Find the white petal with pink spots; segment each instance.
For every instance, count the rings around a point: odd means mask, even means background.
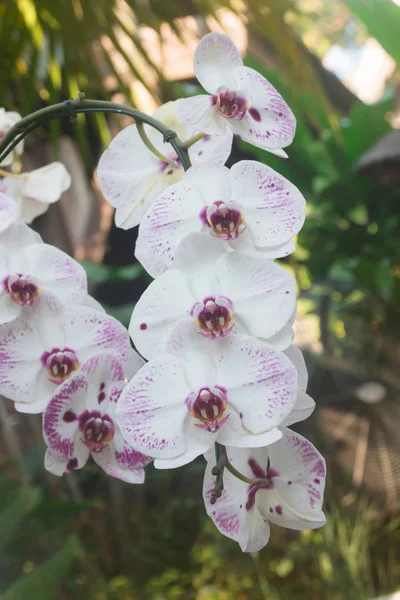
[[[256,552],[267,544],[270,533],[269,522],[288,528],[297,530],[318,528],[326,524],[322,508],[326,472],[324,459],[311,443],[303,437],[287,428],[283,428],[281,439],[265,448],[226,448],[229,462],[244,476],[257,481],[253,484],[245,483],[234,476],[225,468],[224,473],[224,488],[221,496],[215,504],[211,504],[211,494],[215,484],[215,478],[212,474],[212,470],[216,463],[213,451],[209,452],[206,457],[208,461],[204,480],[203,495],[207,512],[221,533],[238,542],[243,551]]]

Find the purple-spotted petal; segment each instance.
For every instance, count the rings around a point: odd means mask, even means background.
[[[233,139],[233,135],[231,131],[229,131],[224,135],[219,135],[213,136],[207,135],[189,148],[189,156],[192,164],[194,165],[200,162],[205,162],[213,164],[224,165],[228,159],[231,153]]]
[[[267,339],[275,335],[288,323],[296,305],[296,298],[295,281],[288,271],[271,261],[256,258],[237,252],[223,255],[216,265],[220,285],[221,293],[233,301],[234,313],[234,319],[243,326],[245,332],[251,335]]]
[[[324,525],[325,519],[322,509],[322,505],[326,471],[324,459],[310,442],[290,429],[284,428],[282,440],[268,447],[268,454],[270,461],[270,466],[280,475],[273,478],[274,485],[273,489],[260,489],[256,495],[256,504],[261,513],[272,522],[293,529],[312,529]]]
[[[4,231],[16,220],[17,210],[17,206],[14,200],[10,197],[3,193],[0,193],[0,233]]]
[[[228,390],[228,401],[242,417],[242,424],[247,433],[251,435],[258,435],[279,426],[289,413],[296,399],[297,385],[297,371],[291,362],[283,353],[276,351],[273,347],[266,343],[248,336],[231,336],[220,341],[216,350],[216,358],[218,366],[218,385],[222,386]]]
[[[148,249],[141,236],[138,236],[135,247],[135,257],[141,264],[151,277],[156,278],[165,272],[167,267],[162,260],[158,258]]]
[[[251,105],[245,118],[234,122],[234,133],[240,135],[242,139],[254,145],[273,152],[286,147],[292,143],[295,134],[296,120],[290,108],[276,89],[258,72],[248,67],[242,66],[235,70],[236,87],[244,97],[250,99]]]
[[[232,196],[240,197],[240,201],[246,213],[246,224],[254,244],[259,247],[269,247],[287,243],[298,233],[304,223],[305,215],[305,200],[299,190],[291,183],[272,169],[256,161],[240,161],[232,167],[230,173],[232,181]]]
[[[191,419],[187,416],[184,426],[184,434],[186,438],[187,444],[186,450],[183,453],[176,457],[163,459],[164,458],[159,458],[154,461],[154,466],[158,469],[163,469],[178,468],[189,463],[209,450],[213,445],[217,438],[216,434],[210,433],[200,428],[195,426]]]
[[[124,229],[128,229],[138,224],[152,202],[163,189],[176,181],[176,177],[170,177],[175,174],[167,175],[167,171],[160,160],[143,144],[135,124],[125,128],[114,138],[109,147],[103,154],[98,164],[97,173],[101,190],[108,202],[116,208],[116,225]],[[179,178],[184,172],[179,168]]]
[[[200,164],[188,169],[182,181],[172,186],[157,198],[146,214],[140,225],[140,235],[144,244],[151,253],[166,266],[170,265],[174,257],[179,242],[188,234],[194,232],[200,232],[204,229],[211,229],[205,224],[202,209],[216,200],[224,200],[229,199],[230,188],[229,171],[225,167],[217,165]]]
[[[137,484],[144,483],[145,477],[145,473],[143,467],[152,460],[131,447],[125,442],[119,430],[117,428],[112,443],[100,452],[92,454],[94,461],[109,475],[119,479],[128,483]]]
[[[4,248],[0,258],[0,281],[6,281],[20,273],[22,282],[26,280],[29,287],[29,282],[34,281],[38,290],[37,297],[33,298],[32,302],[40,302],[41,293],[45,290],[53,294],[64,304],[79,304],[84,301],[87,294],[87,283],[85,271],[76,261],[60,250],[47,244],[36,243],[18,248],[13,246]],[[14,301],[10,289],[10,285],[0,292],[8,295],[10,303]],[[21,293],[27,287],[21,287]]]
[[[124,366],[130,351],[129,337],[126,330],[119,322],[107,315],[83,306],[68,307],[64,311],[54,296],[44,297],[41,302],[27,310],[16,320],[0,328],[0,393],[16,402],[16,408],[24,412],[42,412],[61,379],[59,365],[57,369],[58,373],[55,381],[51,369],[54,364],[53,358],[61,352],[66,369],[65,378],[69,377],[76,369],[94,355],[105,350],[117,356]]]
[[[187,316],[195,300],[189,289],[182,272],[172,270],[165,273],[155,280],[151,284],[143,294],[137,303],[133,312],[129,328],[131,338],[139,352],[147,359],[154,357],[161,351],[165,350],[165,345],[168,334],[176,322]]]
[[[80,469],[84,467],[89,457],[89,452],[85,445],[78,440],[77,444],[74,447],[74,452],[71,458],[67,458],[62,455],[55,453],[50,449],[48,448],[46,452],[44,465],[46,469],[54,475],[59,476],[66,475],[72,471]]]
[[[298,347],[293,345],[286,349],[285,353],[297,369],[298,374],[297,387],[297,398],[292,410],[284,422],[284,425],[288,426],[306,419],[311,415],[315,407],[315,401],[306,393],[308,381],[308,375],[306,366],[303,355]]]
[[[76,447],[80,449],[79,416],[85,411],[89,385],[87,379],[83,374],[78,373],[62,384],[54,393],[43,415],[43,433],[46,444],[50,448],[52,455],[66,461],[74,457],[76,453]]]
[[[268,522],[254,505],[249,511],[246,507],[248,497],[248,485],[234,476],[228,471],[224,470],[224,488],[221,496],[215,504],[211,504],[210,500],[216,477],[212,475],[212,470],[216,463],[214,455],[209,452],[203,487],[203,494],[206,510],[220,532],[226,536],[238,542],[243,551],[252,552],[258,551],[268,543],[270,532]],[[248,464],[248,459],[254,455],[260,462],[266,462],[266,454],[265,449],[252,450],[227,448],[228,457],[232,465],[247,477],[254,478],[254,474]]]
[[[219,87],[224,86],[230,88],[235,88],[235,81],[234,72],[236,68],[242,66],[243,62],[240,54],[233,42],[227,35],[217,32],[213,32],[203,37],[200,41],[196,49],[194,56],[194,68],[196,76],[200,83],[206,91],[212,94],[216,93]]]
[[[147,455],[158,458],[170,458],[181,455],[186,449],[186,443],[183,430],[185,418],[188,414],[185,402],[186,398],[191,391],[186,382],[185,375],[181,360],[173,356],[164,355],[147,364],[136,374],[123,391],[117,406],[117,420],[123,436],[127,443]]]

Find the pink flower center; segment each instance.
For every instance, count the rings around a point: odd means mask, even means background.
[[[200,390],[197,394],[193,391],[186,400],[187,407],[190,413],[194,418],[200,421],[200,423],[195,423],[196,426],[206,431],[214,433],[219,430],[229,417],[230,414],[223,416],[228,406],[226,390],[218,386],[215,386],[211,388],[205,387]]]
[[[223,337],[229,334],[234,326],[233,319],[233,311],[232,302],[228,299],[224,297],[208,297],[202,302],[196,303],[192,308],[191,313],[199,329],[199,333],[205,337],[212,339],[219,337]]]
[[[115,433],[113,419],[107,414],[103,415],[98,411],[86,411],[79,416],[79,427],[83,434],[83,440],[85,444],[91,452],[100,452],[113,440]]]
[[[226,118],[231,119],[241,120],[244,118],[249,107],[246,99],[238,95],[236,91],[232,90],[224,90],[220,89],[217,95],[212,97],[212,100],[215,105],[217,112]]]
[[[200,215],[201,220],[213,230],[214,236],[224,240],[228,240],[239,237],[246,230],[246,226],[244,224],[245,218],[245,214],[239,203],[233,202],[226,204],[221,201],[215,201],[214,203],[203,209]]]
[[[50,352],[44,352],[41,358],[42,365],[45,366],[50,376],[50,380],[52,383],[59,384],[69,378],[71,374],[79,368],[79,362],[77,357],[75,351],[69,348],[65,348],[62,350],[55,348]]]
[[[13,274],[8,276],[5,282],[5,285],[12,301],[16,304],[20,306],[32,305],[35,300],[40,294],[41,290],[36,281],[32,276],[28,275],[27,276],[20,274]]]

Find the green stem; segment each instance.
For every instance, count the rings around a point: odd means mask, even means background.
[[[226,447],[216,442],[215,446],[216,464],[212,470],[212,474],[216,477],[215,485],[211,495],[211,504],[215,504],[219,497],[221,497],[224,488],[223,479],[223,474],[225,468],[234,476],[245,483],[252,485],[263,482],[263,479],[252,479],[245,476],[236,469],[230,462],[227,455]]]
[[[150,151],[158,158],[163,162],[170,163],[171,161],[167,157],[157,150],[157,149],[152,143],[148,137],[144,128],[143,122],[137,122],[136,126],[140,137],[143,142]]]
[[[253,479],[249,478],[245,476],[236,469],[233,466],[230,462],[228,458],[226,460],[225,468],[233,475],[237,478],[246,483],[252,485],[262,482],[262,480],[257,478]]]
[[[78,99],[70,100],[50,106],[35,112],[22,119],[13,126],[3,138],[0,142],[0,164],[16,146],[23,139],[33,130],[44,125],[53,120],[68,117],[73,123],[78,113],[86,113],[97,112],[123,114],[132,117],[136,122],[148,124],[158,130],[163,136],[165,142],[170,143],[178,156],[185,171],[189,169],[191,164],[187,150],[175,132],[167,128],[164,124],[150,116],[134,108],[120,104],[105,101],[91,100],[86,100],[81,95]]]
[[[181,147],[185,149],[187,149],[205,137],[207,135],[204,133],[198,133],[190,138],[184,142],[183,142]]]

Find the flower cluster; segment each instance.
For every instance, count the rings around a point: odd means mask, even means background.
[[[55,164],[20,176],[3,178],[0,199],[0,281],[0,394],[14,401],[18,411],[43,413],[43,432],[48,448],[44,466],[59,476],[84,466],[90,454],[106,473],[135,484],[144,481],[143,467],[152,460],[157,469],[177,468],[204,454],[207,464],[204,481],[204,500],[207,512],[222,533],[238,542],[244,551],[257,551],[269,541],[269,521],[293,529],[316,528],[324,523],[322,504],[325,475],[325,461],[311,443],[288,427],[310,416],[315,403],[307,394],[307,372],[301,351],[292,344],[296,297],[295,281],[287,269],[273,261],[294,252],[294,239],[305,221],[305,201],[300,191],[280,174],[260,162],[244,160],[226,168],[234,136],[283,157],[294,136],[296,118],[274,87],[254,70],[244,66],[238,50],[226,35],[212,32],[201,40],[194,57],[195,73],[206,94],[167,103],[155,112],[153,117],[178,134],[182,149],[187,149],[192,166],[185,172],[180,155],[166,145],[160,132],[147,125],[133,124],[117,135],[98,163],[98,177],[104,197],[116,208],[116,224],[124,230],[140,224],[135,256],[154,279],[133,310],[129,336],[147,363],[131,348],[127,330],[104,313],[88,295],[85,273],[73,259],[42,242],[22,221],[29,223],[49,203],[57,199],[70,182],[62,166]],[[1,115],[0,125],[13,122]]]

